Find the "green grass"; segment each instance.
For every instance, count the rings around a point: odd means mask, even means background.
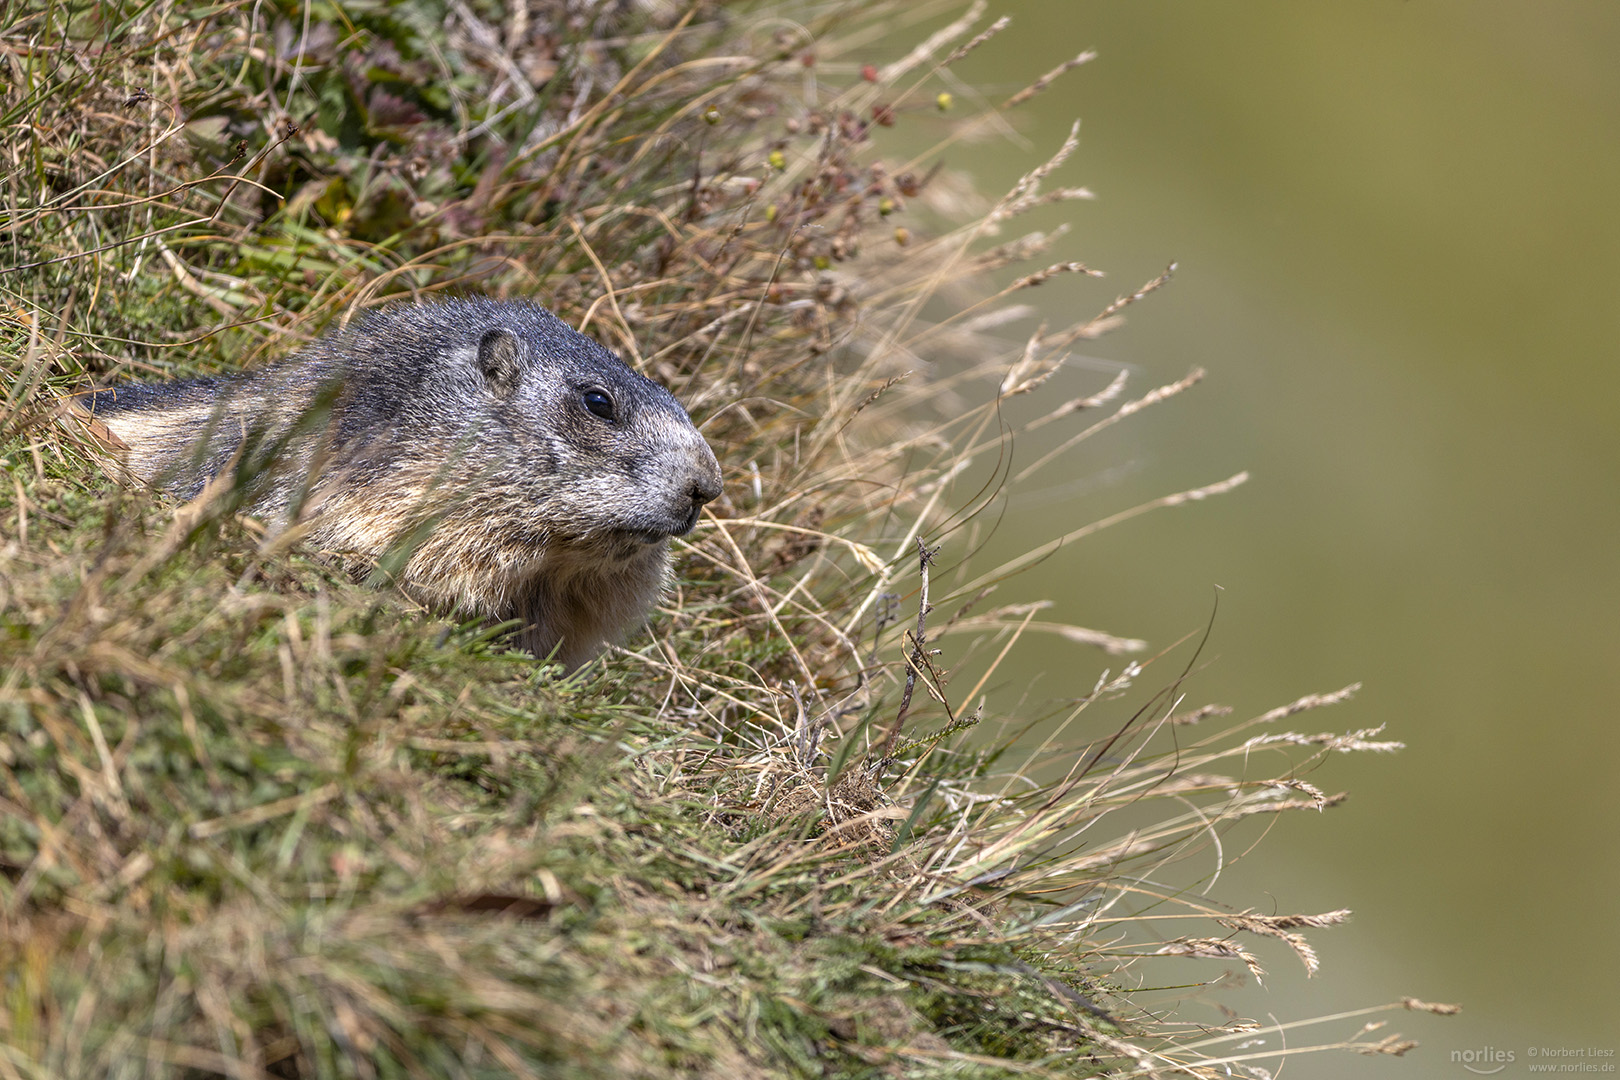
[[[1261,917],[1198,892],[1215,836],[1258,817],[1337,802],[1300,777],[1336,750],[1391,749],[1372,732],[1277,732],[1283,719],[1349,695],[1320,695],[1233,725],[1183,704],[1194,647],[1119,668],[1136,643],[991,606],[988,589],[1038,556],[940,574],[918,543],[961,561],[999,507],[1013,429],[1068,422],[1074,442],[1194,384],[1046,401],[1069,345],[1104,331],[1159,281],[1070,326],[1002,342],[971,325],[1048,277],[1085,268],[1044,260],[1056,237],[1015,233],[1022,212],[1085,193],[1049,187],[1069,144],[997,199],[889,155],[887,124],[915,126],[950,147],[1019,103],[944,111],[942,70],[990,24],[935,5],[586,6],[536,0],[521,19],[490,4],[25,3],[0,20],[0,354],[6,381],[0,446],[0,1077],[746,1076],[919,1077],[1238,1075],[1275,1051],[1234,1050],[1255,1028],[1183,1022],[1172,1011],[1232,963],[1258,969],[1249,941],[1271,937],[1315,967],[1300,931],[1344,915]],[[118,483],[96,436],[63,416],[62,396],[87,381],[227,371],[275,358],[359,310],[451,292],[537,297],[681,395],[722,459],[728,492],[679,551],[677,584],[648,631],[571,678],[508,649],[501,628],[446,623],[266,532],[231,488],[184,506]],[[950,684],[943,665],[991,672],[1023,633],[1062,632],[1101,649],[1096,690],[1046,716]],[[1322,1045],[1398,1054],[1409,1044],[1362,1029],[1356,1013]],[[1226,490],[1237,476],[1102,520],[1091,529]],[[930,380],[912,371],[918,354],[957,358],[957,373]],[[1030,730],[1065,775],[1036,770]]]

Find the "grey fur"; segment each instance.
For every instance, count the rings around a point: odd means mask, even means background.
[[[148,385],[126,384],[82,395],[77,401],[128,447],[126,465],[139,477],[190,499],[214,477],[233,467],[248,489],[252,508],[280,529],[302,521],[312,542],[362,568],[403,560],[399,584],[430,605],[526,622],[520,643],[573,669],[638,623],[663,590],[669,566],[668,538],[691,530],[702,506],[722,490],[717,459],[672,395],[536,304],[467,299],[383,310],[265,370],[233,377]]]

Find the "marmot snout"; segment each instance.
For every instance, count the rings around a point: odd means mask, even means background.
[[[268,369],[240,376],[149,385],[126,384],[82,395],[77,401],[127,446],[126,464],[135,475],[189,499],[224,469],[251,470],[252,507],[278,527],[307,520],[310,541],[362,570],[393,554],[405,557],[399,584],[428,604],[525,622],[522,645],[573,669],[639,622],[662,591],[668,571],[668,537],[687,534],[722,488],[718,460],[667,389],[628,368],[618,357],[535,304],[468,299],[438,304],[397,307],[373,314]]]

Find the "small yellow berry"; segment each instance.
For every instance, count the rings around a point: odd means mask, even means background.
[[[784,170],[786,165],[785,155],[779,150],[772,150],[768,156],[768,161],[771,166],[778,170]]]
[[[936,98],[936,104],[939,110],[943,112],[951,109],[954,101],[953,96],[947,92],[940,92]]]

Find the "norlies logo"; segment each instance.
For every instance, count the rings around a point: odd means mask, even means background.
[[[1478,1049],[1452,1050],[1450,1054],[1451,1061],[1478,1075],[1492,1075],[1500,1072],[1516,1060],[1513,1051],[1486,1046]]]

